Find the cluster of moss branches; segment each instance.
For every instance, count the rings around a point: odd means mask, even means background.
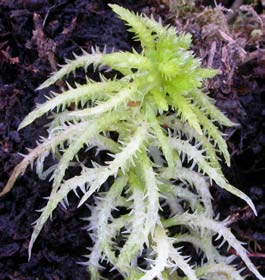
[[[111,5],[112,10],[130,27],[129,31],[135,33],[135,39],[141,42],[142,51],[105,53],[96,48],[90,54],[85,52],[71,60],[39,87],[39,89],[49,86],[80,67],[86,69],[90,65],[107,67],[119,72],[121,77],[109,80],[101,72],[101,81],[88,80],[83,84],[75,84],[59,94],[53,93],[44,104],[39,105],[21,122],[20,129],[30,124],[36,119],[49,112],[56,111],[49,125],[47,138],[42,138],[37,147],[29,152],[17,166],[2,193],[9,191],[17,178],[29,165],[35,162],[38,174],[42,177],[50,174],[52,181],[52,189],[48,201],[35,225],[29,246],[30,257],[33,245],[45,223],[60,202],[67,206],[67,194],[73,190],[80,198],[79,207],[85,203],[90,196],[94,195],[95,204],[89,206],[91,212],[88,229],[94,242],[86,262],[93,280],[99,279],[103,261],[107,261],[127,279],[187,279],[191,280],[204,279],[226,279],[243,280],[239,269],[232,265],[235,256],[225,256],[220,253],[219,249],[225,243],[234,248],[250,271],[254,273],[259,280],[264,279],[251,262],[244,247],[235,237],[227,226],[229,220],[219,221],[214,217],[210,187],[213,182],[246,201],[255,212],[254,204],[246,195],[228,183],[222,172],[219,162],[219,157],[223,157],[229,166],[230,158],[225,141],[220,130],[220,126],[234,126],[232,122],[214,106],[213,102],[203,90],[203,80],[212,77],[216,74],[216,70],[200,68],[200,62],[189,49],[192,38],[187,34],[176,35],[174,27],[164,27],[152,18],[137,15],[117,5]],[[111,160],[107,161],[102,165],[96,162],[79,162],[76,158],[80,150],[84,147],[96,147],[98,151],[108,151]],[[81,168],[80,174],[65,180],[67,169],[74,160]],[[57,163],[44,172],[43,168],[45,159],[51,152],[57,159]],[[197,258],[184,254],[182,245],[189,243],[197,250]],[[102,185],[111,178],[108,192],[100,193]],[[114,131],[117,136],[117,141],[110,136]],[[69,109],[74,102],[76,110]]]

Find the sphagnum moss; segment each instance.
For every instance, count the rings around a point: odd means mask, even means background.
[[[191,38],[188,34],[176,34],[174,27],[164,27],[153,19],[137,15],[117,5],[110,5],[113,10],[128,26],[142,46],[142,52],[121,52],[107,53],[94,49],[91,54],[85,52],[71,60],[41,85],[39,89],[49,86],[78,68],[86,69],[90,65],[108,67],[121,73],[121,78],[109,80],[102,73],[100,83],[89,79],[85,84],[77,84],[60,94],[53,93],[46,103],[40,105],[27,116],[20,125],[20,129],[30,124],[36,119],[50,111],[57,110],[49,126],[47,139],[42,138],[40,143],[18,164],[1,194],[8,192],[19,175],[24,172],[27,166],[36,162],[38,174],[42,177],[45,158],[51,153],[57,156],[58,161],[52,172],[52,190],[47,204],[35,224],[29,247],[29,258],[31,255],[32,247],[43,226],[59,203],[67,204],[67,196],[69,192],[82,193],[78,207],[83,205],[90,196],[94,194],[95,204],[90,207],[89,228],[94,244],[90,251],[86,264],[93,280],[101,278],[102,260],[106,260],[127,279],[187,279],[191,280],[204,279],[229,279],[242,280],[241,270],[231,264],[235,256],[223,256],[213,242],[214,237],[234,248],[249,270],[259,279],[264,279],[257,270],[250,260],[246,250],[227,227],[228,221],[217,221],[214,217],[211,201],[210,187],[213,182],[242,199],[256,212],[252,201],[242,192],[228,183],[222,172],[218,159],[221,155],[229,166],[230,158],[226,144],[218,126],[234,126],[232,122],[214,106],[213,102],[203,91],[203,79],[214,77],[216,70],[200,68],[200,62],[189,50]],[[81,174],[66,180],[64,177],[70,164],[84,146],[95,147],[99,150],[108,150],[112,159],[103,165],[93,162],[92,166],[76,161],[82,168]],[[198,252],[197,258],[193,259],[183,254],[180,246],[184,242],[190,243]],[[101,186],[111,177],[115,179],[107,192],[99,193]],[[110,136],[110,131],[117,133],[119,139],[115,141]],[[66,110],[73,102],[76,106],[76,110]],[[173,233],[172,228],[177,226],[182,230]],[[118,213],[118,209],[128,209]]]

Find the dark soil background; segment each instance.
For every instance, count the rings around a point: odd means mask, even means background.
[[[230,10],[214,8],[212,1],[182,1],[188,5],[181,7],[174,5],[175,1],[137,1],[55,0],[32,0],[10,1],[0,0],[0,179],[0,189],[4,186],[14,167],[21,159],[17,152],[26,153],[26,147],[34,147],[39,135],[45,135],[44,119],[38,120],[30,127],[18,132],[17,127],[26,114],[34,108],[36,102],[43,102],[47,90],[36,92],[36,87],[67,58],[73,58],[72,52],[81,53],[80,48],[90,51],[91,47],[96,45],[102,48],[107,45],[109,49],[130,50],[133,43],[122,22],[113,15],[107,4],[116,3],[135,11],[140,11],[162,17],[165,22],[176,25],[178,30],[191,32],[193,36],[195,53],[202,58],[203,65],[218,68],[221,73],[207,85],[218,106],[231,118],[240,124],[239,128],[227,130],[227,137],[232,157],[232,168],[223,167],[230,182],[247,193],[253,199],[258,211],[258,217],[254,217],[241,201],[217,188],[213,189],[215,210],[223,218],[233,214],[234,222],[231,226],[237,237],[246,243],[253,261],[260,269],[261,273],[265,274],[265,84],[265,35],[263,27],[265,23],[262,2],[257,1],[246,5],[241,1],[228,1],[221,3]],[[52,221],[46,224],[33,249],[32,259],[28,262],[27,248],[32,230],[31,224],[39,217],[35,210],[41,208],[45,202],[42,198],[49,195],[49,182],[39,180],[33,171],[28,170],[16,183],[12,191],[0,199],[0,280],[35,280],[90,279],[85,267],[75,263],[84,261],[90,241],[88,234],[82,228],[87,224],[79,218],[85,217],[88,209],[77,209],[74,196],[71,200],[70,207],[66,210],[60,207],[56,210]],[[106,279],[116,279],[115,274],[106,272]],[[246,279],[255,279],[251,275]]]

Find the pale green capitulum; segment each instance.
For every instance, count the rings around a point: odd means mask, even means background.
[[[210,188],[212,182],[246,201],[256,214],[255,208],[250,198],[227,182],[221,170],[218,158],[223,157],[226,163],[230,165],[230,159],[226,143],[223,138],[218,125],[229,126],[235,125],[226,116],[215,107],[212,101],[202,90],[204,78],[214,77],[216,70],[200,68],[200,61],[188,50],[192,39],[188,34],[176,35],[174,27],[164,27],[153,19],[145,16],[139,16],[117,5],[110,5],[113,10],[128,26],[142,46],[142,51],[106,53],[94,48],[91,54],[85,52],[71,60],[41,85],[39,89],[49,86],[80,67],[86,69],[89,65],[109,67],[121,73],[121,79],[107,80],[102,73],[100,83],[89,79],[84,85],[77,84],[60,94],[53,93],[46,103],[40,105],[27,116],[20,125],[20,129],[30,124],[37,118],[50,111],[57,110],[48,130],[49,135],[18,164],[1,195],[9,191],[20,174],[24,172],[28,165],[36,161],[38,174],[43,177],[52,172],[52,191],[47,203],[35,224],[29,247],[29,258],[31,255],[32,247],[44,224],[59,204],[67,205],[67,194],[73,190],[80,198],[79,206],[83,205],[93,193],[95,204],[90,206],[91,214],[88,218],[89,224],[88,229],[94,242],[85,262],[93,280],[101,279],[102,260],[106,259],[126,279],[187,279],[191,280],[204,279],[220,280],[225,279],[244,280],[240,269],[231,264],[235,256],[223,256],[219,250],[224,242],[233,247],[248,269],[260,280],[264,279],[250,260],[246,250],[227,227],[227,221],[217,221],[213,216]],[[90,165],[76,161],[82,168],[81,173],[69,179],[64,179],[67,169],[84,146],[97,147],[98,151],[107,150],[113,158],[103,165],[94,162]],[[197,261],[182,253],[181,242],[188,242],[199,251]],[[43,172],[44,159],[51,153],[58,157],[57,165]],[[115,178],[107,193],[100,193],[101,187],[109,178]],[[213,240],[216,235],[223,241],[217,248],[214,244]],[[118,140],[114,141],[110,136],[110,131],[116,132]],[[181,227],[181,231],[175,233],[171,229],[175,226]],[[72,111],[66,109],[75,102],[76,110]],[[120,208],[128,210],[118,212]],[[113,210],[120,214],[113,215]],[[117,241],[122,239],[123,243]]]

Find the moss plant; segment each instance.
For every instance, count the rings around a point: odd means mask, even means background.
[[[177,36],[173,27],[164,27],[153,19],[137,15],[117,5],[110,5],[113,10],[129,27],[142,47],[141,54],[135,51],[106,53],[94,48],[91,54],[85,52],[71,60],[39,87],[41,89],[49,86],[80,67],[85,69],[92,64],[96,67],[103,66],[120,73],[120,78],[106,79],[103,71],[99,82],[89,79],[83,84],[68,85],[68,89],[59,94],[53,92],[45,103],[37,106],[21,123],[19,129],[31,124],[34,120],[51,111],[57,110],[49,125],[47,138],[42,138],[35,149],[31,150],[16,167],[1,195],[10,190],[18,176],[30,165],[36,162],[36,169],[41,178],[51,172],[52,188],[48,201],[34,227],[28,249],[30,258],[33,245],[45,223],[60,202],[67,206],[67,194],[73,190],[80,198],[79,207],[85,203],[90,196],[94,195],[95,204],[89,206],[91,212],[88,229],[94,242],[93,246],[90,250],[86,264],[93,280],[101,278],[102,263],[104,259],[126,279],[190,279],[244,279],[239,268],[231,264],[236,256],[222,255],[219,249],[224,243],[234,248],[249,270],[259,279],[264,279],[249,259],[247,251],[231,232],[227,226],[229,219],[219,222],[214,216],[211,200],[210,187],[213,182],[242,199],[255,211],[252,201],[242,192],[228,183],[221,170],[218,157],[223,157],[229,166],[230,159],[226,144],[219,127],[235,125],[227,117],[214,106],[213,102],[203,91],[203,80],[215,76],[216,70],[200,68],[200,62],[189,50],[191,39],[189,34],[181,34]],[[101,165],[96,162],[79,162],[75,157],[84,146],[96,147],[98,151],[108,151],[111,159]],[[69,166],[73,161],[81,167],[81,173],[69,179],[64,178]],[[51,152],[57,159],[56,165],[43,172],[43,166],[45,159]],[[188,243],[197,250],[196,257],[185,255],[182,245]],[[100,194],[101,185],[109,181],[109,191]],[[117,140],[110,136],[112,131],[118,136]],[[67,109],[75,102],[76,110]]]

